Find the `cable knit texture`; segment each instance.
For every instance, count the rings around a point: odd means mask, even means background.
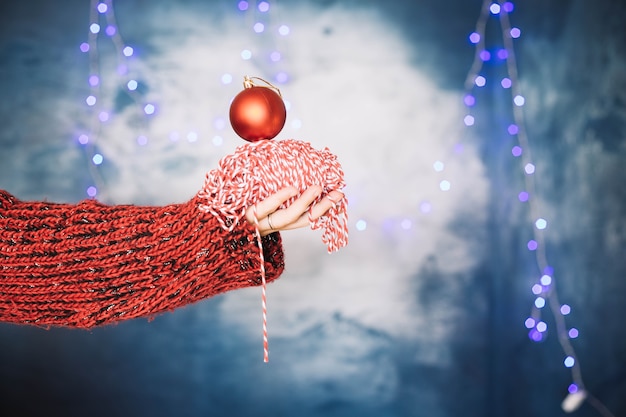
[[[0,321],[47,326],[63,326],[87,328],[133,318],[151,316],[231,290],[260,284],[260,255],[253,226],[242,220],[230,232],[225,230],[215,216],[197,209],[202,202],[197,196],[188,202],[158,207],[125,205],[108,206],[93,200],[86,200],[74,205],[42,202],[23,202],[0,189]],[[280,234],[274,233],[262,238],[267,283],[278,278],[285,268]]]

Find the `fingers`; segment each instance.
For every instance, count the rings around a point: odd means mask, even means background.
[[[308,187],[287,209],[276,212],[272,218],[272,223],[279,228],[286,226],[296,221],[301,217],[303,213],[306,213],[309,207],[319,196],[322,192],[322,187],[317,185]],[[280,221],[276,218],[280,218]]]
[[[313,185],[304,190],[300,196],[285,209],[279,209],[281,205],[293,197],[297,195],[298,190],[293,187],[286,187],[256,204],[256,217],[259,223],[259,231],[262,236],[278,230],[290,230],[305,227],[312,221],[316,220],[327,213],[330,208],[337,204],[340,200],[344,198],[344,194],[339,191],[332,191],[313,206],[311,207],[313,203],[321,194],[323,190],[321,186],[317,185]],[[251,206],[246,211],[246,219],[251,223],[255,223],[255,206]]]
[[[296,195],[298,191],[295,187],[286,187],[273,194],[262,201],[261,201],[256,204],[256,215],[259,220],[274,212],[285,202]],[[249,207],[246,211],[246,218],[250,223],[254,223],[254,207]]]
[[[261,222],[261,227],[267,225],[269,230],[287,230],[295,228],[291,225],[295,222],[299,222],[302,215],[307,212],[309,207],[319,196],[322,192],[322,187],[315,185],[309,187],[293,202],[287,208],[275,211],[267,215],[271,216],[271,228],[269,225],[269,220]]]
[[[318,203],[312,207],[311,212],[311,220],[316,220],[327,212],[330,208],[334,206],[345,197],[342,192],[336,190],[332,191],[327,195]]]
[[[339,191],[332,191],[326,196],[311,208],[311,212],[309,216],[308,210],[309,204],[304,210],[297,212],[298,217],[296,219],[282,227],[282,230],[291,230],[308,226],[310,222],[316,220],[327,213],[329,209],[339,202],[340,200],[344,198],[344,194]],[[272,224],[275,225],[274,215],[272,215]],[[291,205],[287,210],[291,209]],[[292,215],[296,215],[295,211]]]

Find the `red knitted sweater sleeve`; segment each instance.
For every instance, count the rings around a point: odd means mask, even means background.
[[[253,227],[242,221],[232,232],[225,231],[213,215],[198,210],[198,196],[185,203],[159,207],[124,205],[107,206],[91,199],[74,205],[42,202],[23,202],[0,189],[0,321],[47,326],[65,326],[86,328],[132,318],[155,315],[229,290],[261,284],[259,249]],[[285,268],[280,234],[274,233],[262,238],[267,282],[277,279]]]

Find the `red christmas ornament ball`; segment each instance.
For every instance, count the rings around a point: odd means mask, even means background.
[[[234,130],[239,136],[248,141],[253,142],[265,139],[273,139],[282,129],[286,120],[286,109],[283,101],[279,94],[270,88],[257,86],[253,86],[244,89],[232,101],[229,114],[231,124]]]

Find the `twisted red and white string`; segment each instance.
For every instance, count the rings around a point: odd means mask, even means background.
[[[269,360],[268,338],[267,323],[267,314],[266,291],[266,284],[265,263],[261,238],[259,227],[259,223],[256,204],[253,207],[253,212],[257,239],[260,255],[260,267],[262,286],[262,315],[263,343],[264,355],[263,359],[266,364]]]
[[[323,228],[322,241],[327,247],[329,253],[336,251],[348,243],[347,211],[347,201],[345,197],[336,203],[322,216],[314,220],[311,216],[311,209],[331,191],[345,188],[344,174],[336,156],[326,148],[319,150],[312,147],[310,143],[290,139],[281,141],[263,140],[239,146],[234,153],[221,159],[217,168],[207,173],[204,187],[197,195],[206,202],[198,207],[202,211],[209,212],[217,217],[224,230],[232,230],[239,221],[244,218],[247,207],[253,206],[254,221],[261,259],[263,326],[264,362],[268,361],[266,288],[263,250],[256,207],[256,203],[265,199],[279,190],[288,186],[296,187],[300,192],[282,204],[279,208],[285,208],[292,204],[304,190],[313,185],[323,186],[323,192],[309,207],[309,226],[314,230]]]

